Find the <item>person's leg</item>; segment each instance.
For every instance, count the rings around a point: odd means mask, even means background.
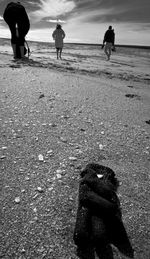
[[[59,48],[56,48],[57,58],[58,60],[59,56]]]
[[[108,46],[108,60],[110,60],[111,53],[112,47],[112,43],[109,43]]]
[[[20,50],[21,59],[22,58],[26,57],[24,55],[24,46],[19,46]]]
[[[17,41],[16,37],[16,33],[15,24],[13,23],[12,22],[11,26],[9,26],[11,33],[11,44],[13,52],[13,55],[16,60],[17,57],[17,50],[16,41]]]
[[[107,41],[104,48],[104,51],[107,57],[108,60],[109,58],[108,45]]]
[[[59,56],[61,60],[62,58],[61,56],[62,52],[62,48],[60,48],[60,55]]]
[[[12,48],[14,57],[15,60],[17,57],[17,51],[16,44],[11,43]]]
[[[19,32],[18,43],[20,51],[20,58],[26,58],[25,55],[24,49],[25,35],[24,36],[20,29],[19,27]]]

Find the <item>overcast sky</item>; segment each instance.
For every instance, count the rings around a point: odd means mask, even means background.
[[[66,35],[65,41],[68,42],[102,43],[104,33],[110,24],[112,25],[115,31],[116,39],[116,44],[127,44],[150,45],[150,0],[75,0],[19,0],[25,7],[29,17],[31,25],[30,31],[27,36],[27,40],[52,41],[52,33],[56,26],[57,20],[61,23]],[[4,0],[0,0],[0,37],[10,37],[10,33],[7,25],[3,19],[3,14],[6,4],[12,1]]]

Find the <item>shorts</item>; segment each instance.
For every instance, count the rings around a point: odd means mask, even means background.
[[[56,47],[57,51],[63,50],[62,49],[62,47]]]

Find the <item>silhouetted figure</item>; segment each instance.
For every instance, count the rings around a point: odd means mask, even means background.
[[[57,24],[56,28],[53,33],[52,36],[55,41],[56,52],[57,54],[57,59],[60,58],[60,59],[63,57],[61,57],[63,46],[63,40],[65,37],[65,33],[62,29],[61,25],[59,24]]]
[[[119,199],[117,195],[117,191],[119,184],[117,179],[113,170],[108,167],[98,164],[92,163],[87,165],[85,169],[81,173],[81,180],[79,186],[79,200],[77,212],[76,221],[74,232],[74,241],[77,246],[77,254],[80,259],[95,259],[95,251],[99,259],[113,259],[113,254],[111,244],[115,245],[123,254],[132,258],[134,257],[134,253],[122,221],[122,217]]]
[[[30,26],[30,24],[28,16],[24,7],[20,2],[10,2],[6,7],[4,12],[3,17],[5,21],[8,25],[11,32],[11,43],[13,51],[14,56],[15,60],[17,58],[24,58],[25,56],[25,49],[24,45],[25,41],[25,37],[29,30]]]
[[[107,55],[107,60],[110,60],[111,52],[113,47],[113,50],[115,50],[114,43],[115,45],[115,36],[114,29],[112,29],[112,26],[109,26],[107,31],[105,33],[103,41],[103,46],[101,47],[104,47],[105,54]],[[104,45],[105,43],[105,47]]]

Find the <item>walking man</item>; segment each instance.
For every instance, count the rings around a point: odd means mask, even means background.
[[[105,33],[103,41],[103,47],[105,43],[105,45],[104,50],[107,57],[107,60],[111,60],[110,59],[112,48],[114,48],[115,36],[114,29],[112,29],[112,26],[109,26],[107,31]]]

